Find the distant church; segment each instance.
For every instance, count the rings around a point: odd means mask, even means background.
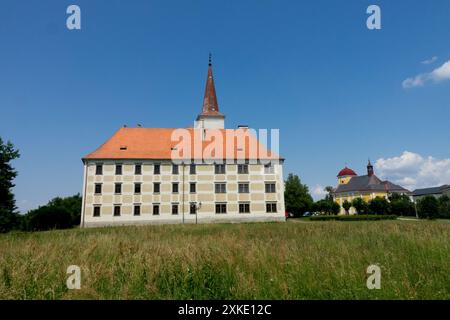
[[[84,176],[81,227],[90,227],[112,225],[159,223],[233,222],[252,221],[285,221],[285,213],[283,173],[283,159],[260,143],[254,135],[249,134],[250,128],[225,129],[225,116],[219,110],[210,59],[202,110],[196,118],[194,128],[160,128],[124,127],[115,132],[113,136],[93,152],[82,158],[84,166]],[[219,132],[224,136],[221,146],[224,155],[211,158],[196,157],[196,152],[182,163],[173,160],[173,152],[177,150],[178,142],[173,139],[175,132],[183,130],[193,137],[201,137],[200,143],[193,147],[205,152],[210,146],[207,139],[208,135]],[[257,153],[244,146],[255,145]],[[231,139],[245,142],[243,146]]]
[[[362,198],[366,203],[377,197],[388,198],[389,195],[394,193],[403,194],[409,194],[410,191],[387,180],[383,181],[378,178],[374,173],[373,166],[369,160],[367,167],[367,175],[359,176],[351,169],[346,166],[346,167],[339,172],[337,176],[338,180],[338,185],[333,192],[334,201],[341,206],[340,214],[354,214],[356,210],[352,207],[347,213],[342,206],[346,200],[350,202],[356,198]]]

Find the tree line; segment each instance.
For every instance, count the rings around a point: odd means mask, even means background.
[[[348,215],[352,207],[357,214],[393,215],[404,216],[417,216],[421,218],[435,219],[436,218],[450,218],[450,198],[445,195],[438,198],[431,196],[426,196],[418,200],[415,205],[408,195],[390,194],[387,199],[383,197],[377,197],[367,202],[360,198],[356,198],[350,201],[345,200],[342,206]],[[312,197],[306,184],[302,184],[300,179],[297,175],[289,174],[285,184],[285,201],[286,211],[290,212],[296,217],[301,217],[307,212],[314,212],[325,215],[337,215],[340,211],[340,205],[335,202],[332,195],[333,187],[325,187],[326,194],[325,198],[314,202]]]

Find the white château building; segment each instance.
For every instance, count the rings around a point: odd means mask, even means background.
[[[83,158],[84,170],[83,197],[81,220],[81,227],[153,223],[237,222],[245,221],[285,221],[283,170],[283,159],[274,152],[268,150],[246,126],[235,129],[224,129],[225,116],[219,111],[210,60],[202,111],[197,117],[193,128],[121,128],[108,140],[96,150]]]

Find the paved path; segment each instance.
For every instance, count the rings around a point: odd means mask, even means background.
[[[413,218],[398,218],[398,220],[411,221],[421,221],[419,219]]]

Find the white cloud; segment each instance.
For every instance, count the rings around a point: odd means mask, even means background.
[[[449,80],[450,78],[450,60],[449,60],[440,67],[434,70],[431,74],[431,78],[436,81],[438,81]]]
[[[314,200],[319,200],[324,198],[327,194],[327,193],[324,189],[325,187],[321,185],[317,185],[311,190],[311,194]]]
[[[432,72],[420,74],[414,77],[408,78],[402,82],[403,88],[410,88],[422,86],[427,82],[432,81],[436,83],[446,80],[450,80],[450,60],[439,67],[433,70]]]
[[[422,155],[407,151],[403,151],[402,155],[390,158],[380,158],[375,163],[376,174],[382,179],[387,179],[412,191],[417,188],[437,186],[445,184],[450,184],[450,158],[444,159],[437,159],[430,156],[424,158]]]
[[[421,74],[412,78],[408,78],[402,82],[403,89],[404,88],[410,88],[422,86],[424,85],[428,77],[428,74]]]
[[[425,60],[420,63],[425,64],[427,64],[425,65],[431,64],[437,60],[438,58],[437,56],[433,56],[432,58]]]

